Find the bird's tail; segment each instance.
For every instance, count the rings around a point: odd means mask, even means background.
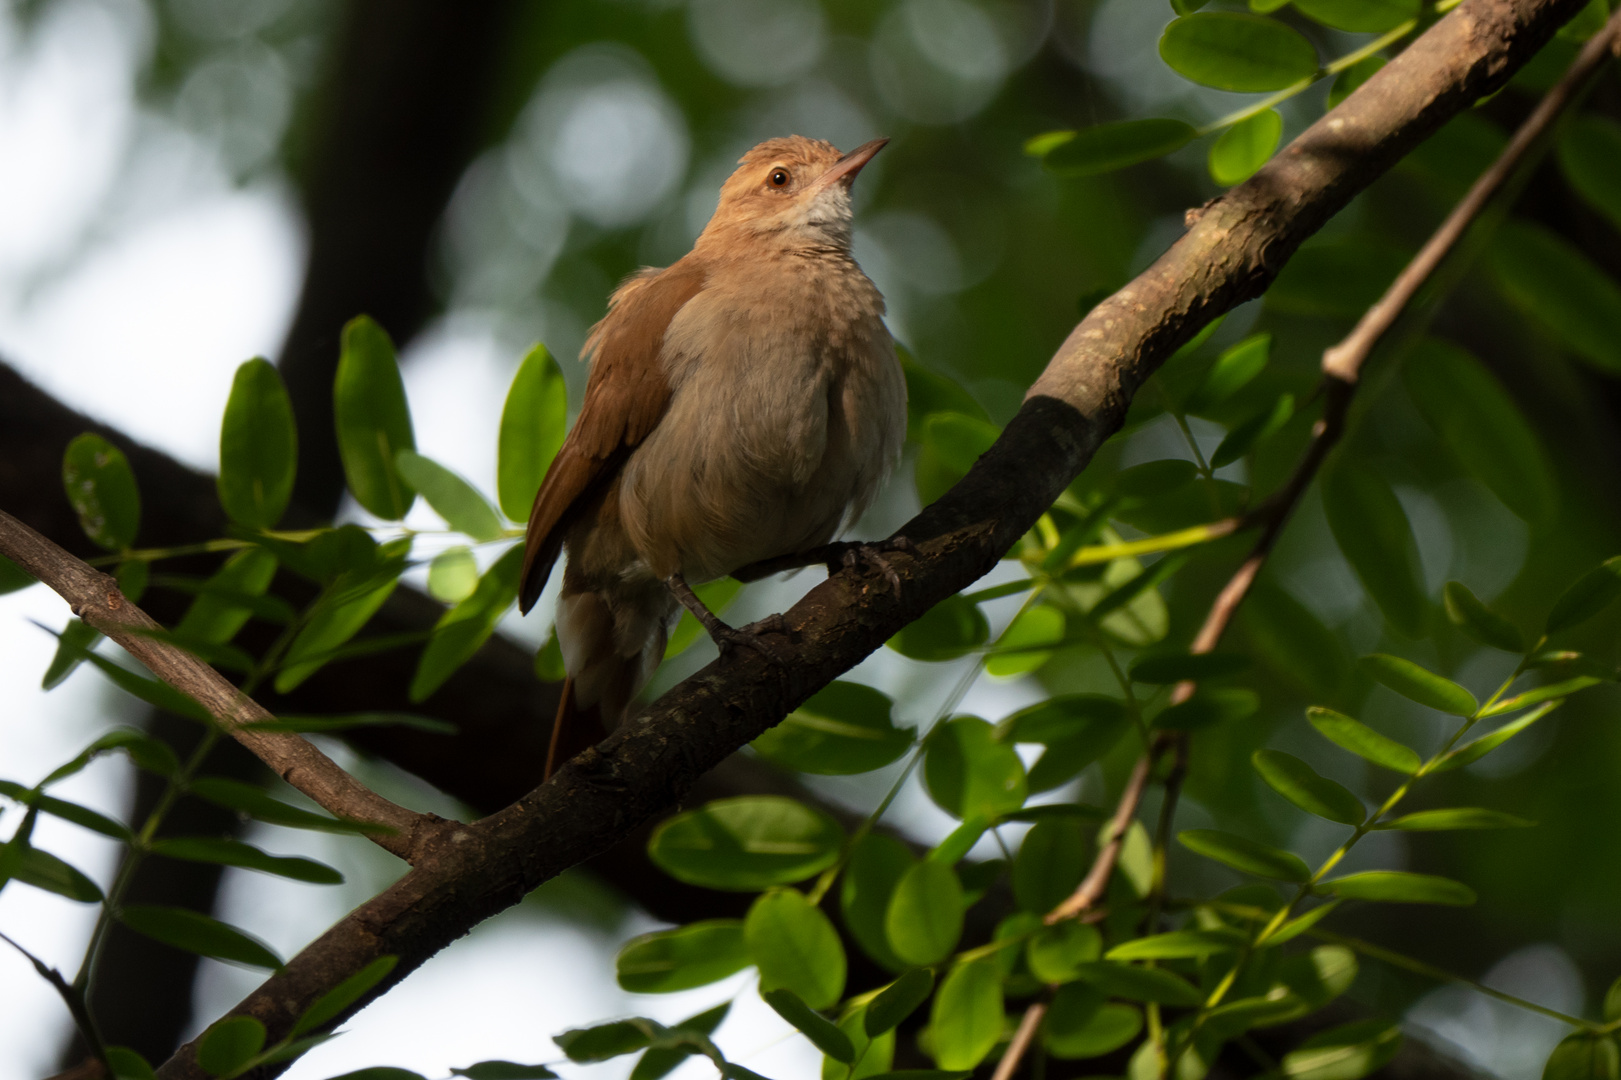
[[[601,703],[583,708],[578,704],[574,678],[570,676],[565,679],[549,744],[543,779],[549,779],[560,765],[602,739],[606,733],[602,720]]]

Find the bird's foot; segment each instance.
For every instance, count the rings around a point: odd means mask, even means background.
[[[836,546],[843,549],[838,562],[843,568],[850,569],[865,561],[879,569],[883,574],[897,597],[901,596],[901,578],[885,555],[898,552],[915,553],[916,548],[909,539],[903,536],[896,536],[887,540],[876,542],[847,542]],[[828,563],[829,571],[833,572],[838,568],[830,558]]]
[[[774,614],[744,627],[733,627],[716,616],[693,591],[680,574],[675,574],[666,579],[666,584],[678,600],[704,628],[723,655],[740,646],[750,648],[773,663],[783,663],[782,659],[762,638],[770,633],[788,633],[788,626],[783,614]]]

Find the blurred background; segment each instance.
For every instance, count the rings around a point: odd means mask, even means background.
[[[398,342],[421,449],[493,491],[496,417],[518,360],[539,339],[561,358],[576,408],[586,370],[571,360],[620,277],[686,253],[739,154],[761,139],[796,132],[850,147],[882,134],[894,140],[856,184],[856,258],[888,297],[890,327],[924,365],[961,383],[993,423],[1004,423],[1071,325],[1180,236],[1184,211],[1220,193],[1204,169],[1205,143],[1110,177],[1058,179],[1021,151],[1030,136],[1125,117],[1166,114],[1202,124],[1251,99],[1188,84],[1159,62],[1154,46],[1173,10],[1162,0],[220,0],[3,0],[0,25],[0,379],[0,503],[80,550],[57,480],[62,445],[91,421],[121,434],[147,501],[142,546],[218,536],[210,472],[232,372],[254,354],[276,359],[292,392],[302,443],[297,502],[306,520],[362,517],[342,499],[329,396],[341,324],[364,311]],[[1436,792],[1437,805],[1493,805],[1544,823],[1518,834],[1383,835],[1357,854],[1467,880],[1483,900],[1465,913],[1385,907],[1360,912],[1352,931],[1565,1012],[1589,1010],[1621,968],[1617,693],[1600,689]],[[1621,549],[1621,383],[1579,363],[1505,307],[1484,277],[1465,278],[1435,324],[1499,375],[1544,440],[1559,477],[1558,514],[1533,528],[1506,510],[1450,456],[1393,379],[1375,379],[1360,449],[1399,487],[1432,593],[1454,577],[1528,624],[1578,571]],[[289,1072],[305,1080],[381,1063],[437,1074],[482,1058],[553,1059],[552,1033],[629,1011],[674,1020],[716,1001],[718,988],[634,1001],[612,982],[617,943],[668,920],[734,913],[735,900],[662,882],[632,845],[473,931]],[[1559,41],[1514,88],[1460,119],[1327,226],[1322,271],[1228,317],[1209,349],[1270,329],[1274,360],[1256,394],[1312,386],[1317,359],[1423,239],[1575,49]],[[547,604],[529,621],[509,618],[477,671],[450,682],[433,705],[465,728],[453,747],[386,731],[331,751],[394,799],[455,816],[495,810],[535,780],[550,704],[526,670],[550,619]],[[1441,737],[1425,718],[1333,669],[1380,646],[1435,664],[1479,692],[1504,666],[1455,635],[1393,645],[1310,497],[1267,573],[1272,609],[1303,613],[1329,636],[1321,658],[1340,698],[1427,747]],[[37,587],[0,599],[0,776],[31,784],[113,722],[163,725],[84,674],[47,695],[37,688],[54,643],[29,620],[60,628],[66,608]],[[143,870],[143,894],[212,911],[290,954],[400,872],[369,846],[254,826],[250,838],[277,852],[311,854],[344,869],[347,885],[327,888],[169,864]],[[1226,823],[1320,855],[1330,841],[1256,783],[1243,761],[1262,741],[1300,754],[1357,791],[1370,782],[1306,736],[1300,706],[1323,698],[1309,672],[1273,670],[1257,725],[1200,741],[1181,825]],[[1562,1027],[1480,997],[1367,964],[1352,996],[1462,1064],[1505,1079],[1535,1076]],[[109,1037],[160,1059],[259,982],[259,974],[116,936],[102,973]],[[0,1080],[37,1078],[74,1059],[60,1003],[17,955],[0,952]],[[1621,239],[1546,166],[1530,179],[1515,211],[1559,232],[1613,276],[1621,276]],[[748,993],[718,1036],[733,1059],[778,1080],[809,1080],[820,1059]],[[91,916],[56,897],[14,886],[0,895],[0,927],[66,970],[76,967]],[[1098,658],[1069,649],[1029,674],[975,681],[959,708],[995,720],[1049,692],[1099,688]],[[933,723],[964,666],[924,665],[883,650],[851,675],[893,694],[904,723]],[[103,759],[60,792],[113,815],[128,815],[144,794],[124,762]],[[1114,439],[1093,470],[1189,454],[1183,435],[1163,416]],[[1188,638],[1228,564],[1215,560],[1165,589],[1172,638]],[[107,882],[115,846],[54,820],[35,840]],[[934,842],[954,825],[913,785],[887,820],[919,841]],[[887,534],[918,508],[908,464],[858,532]],[[733,615],[778,611],[820,576],[813,573],[748,589]],[[816,782],[815,795],[838,807],[869,807],[891,775]],[[788,790],[795,782],[744,756],[714,791]],[[1223,477],[1275,484],[1305,436],[1297,431],[1267,460],[1232,465]],[[1286,141],[1322,113],[1322,85],[1282,106]],[[1102,762],[1064,796],[1105,803],[1121,763]],[[329,709],[372,676],[339,673],[311,682]],[[1612,66],[1588,107],[1621,118],[1621,85]],[[1369,40],[1300,22],[1328,56]],[[661,672],[654,694],[712,656],[707,642]],[[1208,455],[1224,428],[1196,419],[1190,433]],[[1589,629],[1595,651],[1614,656],[1615,622]],[[393,613],[406,626],[433,616],[421,597]],[[1201,888],[1210,871],[1177,867],[1172,882]],[[253,763],[226,756],[218,771],[255,776]]]

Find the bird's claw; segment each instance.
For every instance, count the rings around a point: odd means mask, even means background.
[[[905,536],[897,536],[878,543],[852,542],[845,546],[842,557],[842,566],[847,569],[854,569],[860,561],[866,561],[879,569],[884,575],[896,597],[901,596],[901,578],[885,555],[895,552],[913,553],[917,549]]]
[[[733,627],[717,619],[714,626],[706,627],[723,656],[735,648],[742,647],[751,649],[772,663],[782,664],[782,659],[764,640],[764,635],[775,633],[786,634],[790,631],[785,617],[780,613],[770,615],[744,627]]]

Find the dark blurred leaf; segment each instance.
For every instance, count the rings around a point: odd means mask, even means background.
[[[195,1055],[198,1066],[215,1077],[235,1073],[263,1049],[267,1033],[263,1024],[252,1016],[232,1016],[218,1021],[201,1036],[196,1047]]]
[[[466,1077],[470,1080],[556,1080],[557,1074],[547,1067],[540,1065],[528,1065],[502,1060],[487,1060],[462,1068],[451,1068],[452,1075]]]
[[[930,1019],[931,1049],[938,1065],[945,1070],[973,1069],[988,1055],[1001,1036],[1004,1021],[1001,973],[994,960],[980,959],[954,966],[943,980],[934,1001]]]
[[[1578,1033],[1567,1037],[1556,1046],[1544,1068],[1541,1080],[1618,1080],[1621,1076],[1621,1048],[1613,1035],[1600,1035],[1589,1033]]]
[[[373,1066],[332,1077],[328,1080],[427,1080],[419,1073],[398,1067],[386,1066]]]
[[[1064,900],[1079,884],[1085,868],[1086,839],[1080,821],[1074,818],[1054,818],[1037,822],[1024,838],[1014,861],[1012,876],[1014,896],[1020,907],[1033,914],[1045,914]]]
[[[1456,906],[1470,906],[1476,901],[1476,894],[1461,883],[1437,876],[1396,871],[1368,871],[1327,880],[1321,885],[1341,898],[1388,902],[1423,903]]]
[[[139,675],[95,653],[70,644],[63,635],[57,635],[61,649],[74,648],[79,660],[88,662],[121,689],[147,703],[176,715],[202,722],[211,722],[212,716],[199,702],[178,690],[158,680]]]
[[[1259,707],[1259,697],[1254,691],[1243,688],[1218,688],[1200,687],[1189,700],[1168,706],[1154,717],[1153,727],[1164,730],[1192,731],[1231,721],[1241,720],[1255,713]]]
[[[905,656],[918,660],[936,662],[954,659],[982,646],[989,638],[989,626],[978,606],[966,600],[960,594],[949,597],[909,624],[887,642],[889,647]]]
[[[763,893],[751,906],[744,922],[744,937],[750,955],[759,969],[761,993],[784,987],[793,991],[812,1008],[829,1008],[842,997],[846,976],[846,958],[838,935],[828,917],[796,890],[780,888]]]
[[[1239,621],[1250,644],[1277,676],[1291,683],[1311,697],[1332,696],[1344,681],[1350,661],[1338,638],[1307,608],[1286,591],[1263,578],[1253,586],[1246,602],[1240,610]]]
[[[653,1040],[648,1033],[648,1026],[627,1021],[616,1021],[583,1029],[571,1029],[555,1037],[554,1040],[571,1061],[582,1063],[599,1062],[646,1048]]]
[[[243,363],[236,372],[224,414],[220,440],[220,468],[217,484],[221,505],[232,520],[252,529],[272,529],[277,524],[291,499],[297,460],[297,436],[291,403],[276,367],[261,357]]]
[[[444,603],[455,604],[465,599],[473,593],[478,583],[479,570],[470,548],[464,545],[456,545],[439,552],[430,562],[426,588],[430,595]]]
[[[1449,581],[1443,589],[1444,606],[1450,620],[1467,635],[1482,644],[1513,653],[1523,652],[1525,647],[1523,635],[1511,622],[1489,609],[1461,582]]]
[[[1515,304],[1550,330],[1566,347],[1601,371],[1612,375],[1621,374],[1621,337],[1613,329],[1621,323],[1621,287],[1566,239],[1542,226],[1513,219],[1503,224],[1494,239],[1489,260],[1500,290]]]
[[[1295,400],[1292,394],[1281,394],[1273,405],[1264,409],[1233,427],[1218,446],[1210,460],[1211,467],[1217,469],[1240,459],[1254,447],[1276,433],[1294,416]]]
[[[1364,673],[1401,695],[1433,709],[1459,716],[1471,716],[1478,708],[1478,702],[1469,691],[1455,683],[1425,669],[1419,665],[1399,657],[1376,653],[1361,658],[1359,664]]]
[[[468,481],[449,469],[409,448],[402,448],[396,452],[395,469],[407,484],[416,489],[435,511],[452,528],[479,542],[495,541],[503,535],[503,527],[495,511],[486,500]]]
[[[988,674],[999,677],[1009,677],[1038,669],[1052,657],[1054,647],[1064,643],[1067,620],[1062,610],[1050,605],[1042,604],[1024,609],[998,638],[991,653],[986,660],[985,669]]]
[[[1166,155],[1180,148],[1197,137],[1197,130],[1180,119],[1148,118],[1104,124],[1069,132],[1057,132],[1031,140],[1026,150],[1041,157],[1046,168],[1059,176],[1076,177],[1095,176]]]
[[[924,780],[929,795],[940,807],[961,820],[973,818],[993,819],[1021,807],[1028,792],[1023,764],[1012,747],[997,741],[994,729],[986,721],[972,717],[958,717],[943,723],[929,735],[924,762]]]
[[[685,1059],[698,1051],[690,1046],[648,1048],[631,1072],[629,1080],[659,1080],[680,1065]],[[708,1035],[712,1034],[729,1012],[731,1005],[729,1001],[681,1021],[675,1029]]]
[[[888,942],[886,923],[890,900],[898,883],[915,861],[906,845],[891,837],[869,833],[853,846],[841,878],[840,909],[845,926],[864,952],[888,970],[899,971],[909,965],[895,955]]]
[[[1367,815],[1361,800],[1343,786],[1318,774],[1305,761],[1280,751],[1262,748],[1252,756],[1253,765],[1270,787],[1306,812],[1328,820],[1354,826],[1361,825]]]
[[[1125,499],[1150,500],[1161,497],[1192,483],[1199,477],[1197,466],[1191,461],[1183,459],[1165,459],[1145,463],[1122,470],[1111,477],[1109,483],[1114,494]]]
[[[1470,807],[1417,811],[1379,824],[1376,828],[1412,831],[1471,830],[1532,827],[1535,823],[1521,817],[1490,809]]]
[[[314,1030],[332,1021],[358,1002],[392,972],[398,961],[398,956],[387,955],[376,958],[320,996],[306,1009],[293,1026],[291,1035],[300,1035]]]
[[[423,653],[409,689],[410,701],[421,702],[431,695],[489,639],[502,615],[515,603],[523,558],[523,545],[513,545],[481,577],[473,594],[441,616]]]
[[[1602,1003],[1602,1019],[1607,1023],[1621,1019],[1621,978],[1617,978],[1608,989]]]
[[[57,857],[38,848],[26,847],[21,850],[12,872],[15,880],[80,903],[99,903],[105,898],[97,884],[79,870]]]
[[[56,688],[83,663],[87,652],[101,640],[101,633],[77,618],[69,620],[58,638],[57,647],[41,681],[41,688],[48,691]]]
[[[36,579],[7,557],[0,555],[0,596],[26,588],[36,583]]]
[[[1571,118],[1567,124],[1558,147],[1558,160],[1566,180],[1586,202],[1606,216],[1617,230],[1621,230],[1621,122],[1589,111]]]
[[[137,1052],[126,1047],[108,1046],[106,1050],[107,1061],[112,1070],[114,1080],[156,1080],[155,1072],[149,1063]]]
[[[1210,369],[1202,383],[1189,397],[1186,403],[1187,412],[1204,413],[1219,405],[1260,374],[1268,362],[1272,340],[1271,333],[1259,333],[1246,338],[1224,350]]]
[[[905,346],[896,345],[896,351],[907,383],[908,438],[920,441],[923,437],[923,426],[928,416],[937,413],[957,414],[989,424],[989,418],[980,404],[957,382],[922,365]]]
[[[99,546],[112,551],[126,550],[133,545],[139,527],[141,508],[139,493],[133,473],[123,452],[98,435],[86,433],[73,438],[64,452],[62,477],[68,500],[76,512],[81,526],[88,537]]]
[[[1266,306],[1279,312],[1309,317],[1354,320],[1376,301],[1407,262],[1407,252],[1354,233],[1351,238],[1320,241],[1306,245],[1290,259],[1266,294]]]
[[[1584,42],[1603,29],[1610,14],[1608,0],[1590,0],[1585,6],[1578,10],[1575,16],[1561,26],[1556,36],[1562,40],[1572,42]]]
[[[1387,61],[1384,57],[1375,55],[1366,57],[1340,72],[1331,85],[1326,102],[1326,108],[1330,110],[1336,108],[1357,89],[1381,69]]]
[[[951,866],[943,862],[928,860],[911,865],[897,883],[890,899],[885,918],[885,935],[892,951],[904,964],[922,966],[936,964],[948,956],[959,940],[963,925],[963,892],[960,881]]]
[[[855,1059],[855,1049],[849,1037],[834,1024],[813,1010],[791,989],[781,987],[773,990],[762,990],[761,996],[775,1012],[799,1031],[814,1045],[825,1054],[841,1063],[852,1064]]]
[[[1360,33],[1382,33],[1393,29],[1406,21],[1418,19],[1420,5],[1419,0],[1294,0],[1294,7],[1310,18],[1334,29]]]
[[[732,891],[753,891],[802,880],[826,868],[836,860],[845,837],[842,829],[831,817],[794,799],[778,796],[748,796],[712,801],[704,806],[677,815],[660,824],[649,839],[648,856],[664,871],[690,884]]]
[[[915,464],[915,481],[920,502],[925,506],[934,502],[966,475],[978,458],[986,452],[1000,434],[1000,429],[987,421],[959,413],[948,412],[929,415],[922,423],[920,440],[921,444]]]
[[[343,330],[341,352],[334,387],[334,406],[338,445],[350,491],[363,508],[387,521],[398,521],[406,515],[415,499],[415,492],[396,470],[395,459],[399,449],[414,449],[415,444],[409,408],[392,341],[376,322],[364,315],[351,320]]]
[[[567,389],[558,365],[544,344],[536,343],[522,361],[511,385],[503,409],[498,438],[497,485],[499,506],[508,519],[522,523],[528,518],[535,495],[567,432]]]
[[[1316,76],[1319,66],[1316,50],[1305,37],[1281,22],[1260,16],[1226,12],[1189,15],[1175,20],[1167,26],[1158,44],[1161,57],[1173,70],[1196,83],[1228,91],[1253,92],[1280,90]]]
[[[334,832],[368,832],[387,831],[382,827],[330,817],[289,805],[274,798],[255,785],[221,777],[204,777],[192,781],[189,788],[191,794],[267,823],[297,828]]]
[[[25,805],[36,805],[41,812],[66,820],[100,834],[124,842],[133,841],[133,833],[123,824],[84,806],[44,794],[35,794],[33,790],[13,781],[0,780],[0,796],[4,796]]]
[[[1189,850],[1219,862],[1243,873],[1290,882],[1305,882],[1310,875],[1305,863],[1296,855],[1235,834],[1211,829],[1197,829],[1178,832],[1178,840]]]
[[[1102,953],[1102,937],[1096,927],[1074,920],[1067,920],[1041,929],[1030,940],[1026,948],[1026,960],[1032,974],[1044,982],[1051,984],[1069,982],[1078,977],[1080,965],[1096,962]]]
[[[875,1037],[895,1028],[916,1010],[931,995],[935,982],[932,972],[927,968],[914,968],[907,971],[883,990],[869,1003],[865,1012],[864,1027],[868,1037]]]
[[[1621,595],[1621,555],[1607,560],[1575,582],[1558,598],[1548,616],[1545,633],[1551,634],[1576,626],[1599,613]]]
[[[739,919],[722,919],[696,922],[670,930],[641,935],[622,946],[616,960],[616,972],[620,988],[637,993],[663,993],[690,989],[723,979],[748,966],[751,962],[743,938],[743,924]]]
[[[1328,473],[1322,484],[1324,506],[1333,536],[1365,589],[1394,628],[1409,639],[1424,636],[1429,608],[1412,531],[1402,506],[1389,486],[1375,475],[1352,465],[1341,464]]]
[[[279,970],[283,967],[281,960],[267,945],[243,931],[207,916],[181,908],[143,905],[126,905],[118,913],[119,920],[135,931],[160,942],[198,954],[255,967]]]
[[[1247,657],[1234,653],[1200,653],[1177,652],[1144,654],[1133,661],[1127,670],[1131,681],[1148,684],[1167,685],[1187,680],[1202,681],[1222,678],[1246,670],[1251,662]]]
[[[1282,134],[1282,117],[1275,109],[1268,109],[1229,127],[1213,144],[1208,155],[1207,166],[1213,180],[1219,185],[1226,187],[1242,183],[1262,167],[1276,150]]]
[[[1026,784],[1031,794],[1051,790],[1065,783],[1087,766],[1110,751],[1131,726],[1130,718],[1121,702],[1096,695],[1065,695],[1051,698],[1013,714],[998,724],[997,737],[1004,741],[1044,744],[1046,750],[1030,771]]]
[[[1143,1025],[1142,1012],[1134,1006],[1121,1003],[1104,1003],[1096,1000],[1096,992],[1083,984],[1071,984],[1061,989],[1051,1004],[1044,1028],[1044,1042],[1053,1057],[1072,1060],[1095,1058],[1123,1047],[1136,1038]]]
[[[1521,410],[1493,375],[1468,352],[1434,338],[1425,338],[1411,347],[1402,368],[1405,385],[1422,415],[1446,447],[1513,512],[1533,525],[1545,521],[1554,509],[1555,474],[1540,441]]]
[[[1415,773],[1421,764],[1418,754],[1409,748],[1381,734],[1357,720],[1326,708],[1314,707],[1307,710],[1308,719],[1318,731],[1333,743],[1381,767],[1409,775]]]
[[[877,769],[899,758],[916,740],[912,729],[893,726],[890,699],[871,687],[838,680],[817,693],[777,725],[757,738],[751,745],[762,756],[785,768],[814,774],[835,775],[862,773]]]
[[[171,837],[153,840],[149,849],[155,854],[177,859],[245,868],[309,883],[324,884],[341,884],[345,878],[337,870],[317,861],[301,857],[271,855],[243,842],[227,838]]]

